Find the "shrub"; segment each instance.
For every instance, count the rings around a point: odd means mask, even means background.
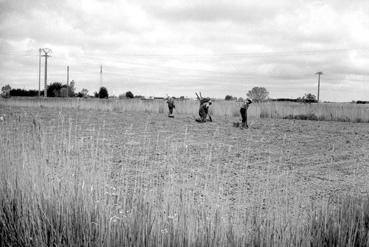
[[[134,98],[134,96],[132,92],[131,91],[127,91],[129,92],[126,92],[126,97],[129,98]]]
[[[310,93],[308,93],[304,95],[301,100],[302,100],[303,103],[317,103],[317,101],[316,96]]]
[[[25,96],[27,97],[38,96],[38,92],[37,90],[33,90],[17,89],[11,89],[10,94],[10,96]]]
[[[4,87],[3,85],[1,92],[1,96],[5,98],[9,98],[10,97],[10,93],[11,89],[10,85],[5,85]]]
[[[105,87],[101,87],[99,91],[98,96],[100,98],[108,98],[109,96],[108,91]]]
[[[225,98],[225,100],[236,100],[237,98],[230,95],[226,95]]]
[[[88,97],[88,90],[86,89],[82,89],[79,93],[78,91],[77,97],[81,97],[85,98]]]

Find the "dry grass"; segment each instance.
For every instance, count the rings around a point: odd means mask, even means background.
[[[329,103],[311,104],[284,102],[272,102],[260,105],[260,116],[268,118],[283,118],[290,119],[313,120],[332,121],[355,122],[369,122],[369,106],[365,105],[345,103]]]
[[[246,166],[257,165],[258,160],[249,163],[250,153],[240,150],[243,161],[241,170],[230,170],[214,161],[230,155],[235,147],[226,145],[217,135],[217,130],[212,134],[213,141],[208,143],[192,144],[188,128],[182,133],[171,133],[164,138],[149,127],[150,120],[135,131],[134,121],[120,132],[119,143],[112,143],[106,131],[109,126],[118,127],[106,119],[96,123],[87,118],[83,111],[77,111],[75,116],[68,114],[59,107],[69,107],[56,102],[58,107],[44,114],[21,112],[9,114],[9,119],[1,125],[0,158],[0,246],[333,246],[366,246],[368,242],[368,218],[369,208],[367,200],[349,198],[333,202],[325,200],[308,202],[297,194],[290,196],[295,185],[289,178],[289,169],[278,168],[278,176],[272,176],[272,166],[266,166],[266,175],[263,187],[250,186],[250,181],[243,179],[247,174]],[[99,110],[109,110],[110,103],[105,104]],[[287,154],[280,153],[278,159],[287,159]],[[51,119],[46,116],[57,109]],[[91,102],[97,106],[101,103]]]
[[[267,102],[265,103],[251,105],[248,111],[248,115],[252,118],[278,118],[308,120],[339,121],[348,122],[369,122],[369,105],[342,103],[330,103],[310,104],[287,102]],[[168,111],[165,100],[139,100],[141,99],[127,100],[113,99],[107,100],[74,98],[74,99],[43,98],[39,99],[35,98],[14,98],[12,99],[0,99],[0,104],[10,106],[31,107],[47,107],[63,109],[64,108],[95,110],[122,112],[141,112],[162,113]],[[226,117],[226,118],[240,116],[239,109],[239,103],[232,101],[216,100],[210,110],[210,113],[215,116]],[[197,116],[199,104],[196,100],[186,100],[184,101],[176,101],[176,105],[175,114],[184,114]]]

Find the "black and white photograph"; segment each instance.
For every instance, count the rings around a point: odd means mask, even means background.
[[[0,247],[105,247],[132,246],[165,247],[282,246],[317,247],[321,246],[354,247],[369,246],[369,0],[156,0],[0,0]]]

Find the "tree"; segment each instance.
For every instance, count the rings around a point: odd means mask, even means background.
[[[47,87],[47,96],[50,97],[65,97],[69,96],[70,97],[74,97],[75,95],[74,90],[74,81],[71,81],[70,85],[59,83],[61,82],[55,82],[51,84]]]
[[[78,92],[76,96],[81,98],[84,97],[82,98],[87,98],[88,96],[88,90],[87,89],[83,89],[79,92]]]
[[[60,82],[55,82],[51,84],[47,87],[47,96],[50,97],[59,97],[63,96],[61,94],[61,90],[63,86]]]
[[[3,86],[1,90],[1,96],[5,98],[9,98],[10,96],[10,94],[11,88],[9,84],[4,86]]]
[[[316,96],[310,93],[305,94],[302,98],[302,101],[305,103],[313,103],[317,102]]]
[[[131,91],[127,91],[129,92],[126,92],[126,97],[129,98],[134,98],[134,96],[132,92]]]
[[[265,89],[267,88],[261,87],[255,87],[251,89],[253,90],[248,91],[247,96],[253,100],[251,101],[257,102],[261,102],[267,99],[269,95],[269,92]]]
[[[108,98],[109,96],[107,88],[103,87],[101,87],[99,91],[98,96],[100,98]]]
[[[84,88],[80,91],[80,95],[81,93],[82,97],[86,98],[84,97],[88,97],[88,90]]]
[[[225,97],[225,101],[226,99],[228,101],[237,99],[237,98],[230,95],[226,95]]]

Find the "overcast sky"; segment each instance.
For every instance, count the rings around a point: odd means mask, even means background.
[[[321,80],[321,101],[336,101],[369,100],[369,0],[329,0],[325,1],[303,0],[248,0],[238,1],[200,0],[196,1],[176,0],[161,1],[75,0],[56,1],[50,0],[0,0],[0,87],[8,83],[14,88],[38,89],[38,49],[47,47],[52,50],[48,63],[48,82],[66,82],[66,66],[70,65],[70,79],[75,81],[77,89],[87,88],[91,94],[102,86],[106,86],[110,94],[118,95],[130,90],[135,94],[159,96],[169,95],[194,97],[194,91],[200,91],[207,96],[223,98],[227,94],[243,98],[254,85],[266,87],[272,98],[290,97],[295,98],[310,92],[317,95],[317,71],[324,71]],[[103,67],[103,82],[101,85],[99,72],[101,63]]]

